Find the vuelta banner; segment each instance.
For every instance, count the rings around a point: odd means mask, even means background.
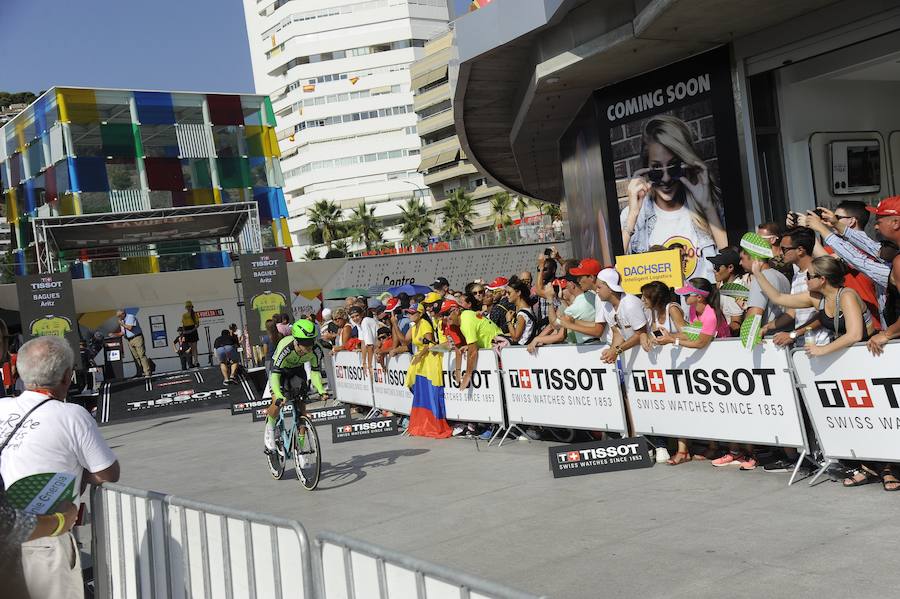
[[[373,377],[374,406],[398,414],[410,415],[412,403],[412,393],[405,385],[406,376],[412,356],[406,353],[391,357],[386,357],[384,369],[380,364],[376,365]]]
[[[478,361],[472,377],[470,386],[464,391],[460,391],[453,375],[456,365],[455,351],[445,354],[444,369],[445,403],[447,419],[452,421],[475,422],[498,424],[503,424],[503,395],[496,353],[490,349],[483,349],[478,351]],[[460,369],[464,377],[466,370],[466,363],[464,359]]]
[[[795,371],[801,385],[803,398],[825,456],[838,459],[869,460],[900,462],[900,377],[897,372],[900,361],[900,343],[893,342],[886,345],[883,356],[873,357],[862,343],[835,354],[810,358],[801,349],[792,354]]]
[[[360,352],[344,351],[336,354],[332,357],[334,376],[332,382],[336,398],[340,402],[373,407],[372,380],[362,363],[362,357]]]
[[[265,321],[278,314],[291,312],[290,289],[284,253],[277,251],[267,253],[240,255],[241,278],[244,300],[244,308],[248,331],[253,345],[261,345],[261,337],[265,332]]]
[[[604,364],[599,360],[603,346],[560,345],[541,347],[535,355],[529,354],[526,348],[509,347],[502,350],[505,381],[507,411],[510,424],[526,424],[618,432],[624,433],[627,429],[618,375],[614,366]]]
[[[631,255],[617,256],[615,266],[621,277],[621,284],[626,293],[637,295],[641,294],[641,287],[649,282],[660,281],[673,288],[680,288],[683,284],[683,277],[679,250],[668,250]]]
[[[16,285],[22,331],[26,341],[39,336],[51,335],[66,338],[73,350],[77,364],[80,368],[80,342],[71,276],[69,272],[16,276]]]
[[[656,348],[650,354],[639,348],[626,352],[626,390],[635,434],[645,434],[804,448],[805,439],[787,352],[767,340],[749,352],[741,346],[739,339],[727,339],[714,342],[703,351],[669,345]]]

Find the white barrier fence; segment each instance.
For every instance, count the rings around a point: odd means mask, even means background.
[[[373,407],[372,380],[368,370],[363,364],[361,352],[343,351],[334,355],[331,359],[333,377],[330,380],[337,399],[345,403]]]
[[[807,446],[794,383],[791,373],[789,353],[767,340],[748,352],[737,339],[725,339],[714,343],[701,350],[666,345],[647,352],[638,349],[626,353],[624,364],[626,389],[635,433],[802,448]]]
[[[96,595],[109,599],[154,599],[266,597],[293,597],[315,599],[309,540],[303,528],[294,521],[220,507],[112,484],[95,489],[92,501]]]
[[[316,542],[319,547],[322,572],[323,599],[363,599],[371,597],[390,599],[538,599],[537,596],[511,589],[452,571],[447,568],[343,536],[327,532],[319,534]]]
[[[454,421],[500,424],[504,424],[504,413],[502,383],[496,353],[490,349],[478,350],[478,359],[469,387],[462,392],[453,378],[456,361],[454,353],[445,354],[444,363],[445,403],[447,418]],[[466,370],[465,359],[460,369],[464,376]]]
[[[807,410],[823,453],[829,459],[844,459],[900,462],[900,343],[888,343],[883,354],[875,359],[861,343],[836,354],[811,358],[801,351],[794,351],[792,358]]]
[[[94,568],[96,596],[106,599],[242,599],[246,598],[357,599],[376,597],[383,599],[540,599],[531,595],[340,535],[320,533],[317,543],[317,553],[313,554],[305,529],[296,521],[220,507],[143,490],[108,483],[94,489],[91,500]]]
[[[606,431],[625,433],[627,428],[619,379],[615,366],[603,364],[599,358],[604,346],[559,345],[541,347],[534,356],[523,347],[509,347],[502,351],[507,410],[509,423]]]

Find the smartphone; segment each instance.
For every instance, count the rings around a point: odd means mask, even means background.
[[[824,209],[822,208],[817,208],[812,211],[821,219],[824,212]]]
[[[545,248],[544,251],[544,255],[549,257],[550,256],[552,255],[552,249],[550,248]]]
[[[658,338],[661,338],[663,335],[662,331],[661,331],[657,329],[652,331],[653,335]]]

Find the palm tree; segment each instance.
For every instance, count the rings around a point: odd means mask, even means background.
[[[333,251],[341,253],[341,257],[345,257],[349,255],[350,251],[349,247],[350,243],[347,239],[340,239],[335,241],[333,245]]]
[[[441,235],[448,239],[458,239],[474,233],[472,221],[475,215],[474,202],[462,189],[457,189],[453,195],[448,199],[441,211],[444,217],[444,221],[441,230]]]
[[[499,230],[512,225],[512,218],[508,215],[512,204],[511,196],[505,191],[494,194],[490,201],[490,207],[493,218],[493,222],[495,229]]]
[[[551,221],[556,219],[557,217],[561,218],[562,214],[561,211],[561,207],[559,204],[549,203],[545,203],[544,206],[546,210],[545,214],[547,214],[551,219]]]
[[[383,240],[383,234],[380,221],[375,215],[375,206],[367,207],[364,202],[360,202],[357,208],[353,208],[348,227],[354,241],[364,243],[366,250],[370,251],[375,244],[380,244]]]
[[[303,256],[304,260],[308,261],[321,259],[320,257],[318,249],[312,246],[308,246]]]
[[[518,194],[515,201],[514,206],[515,211],[519,214],[520,224],[524,223],[525,212],[527,211],[530,205],[528,199]]]
[[[401,231],[404,245],[413,245],[426,243],[432,235],[433,226],[426,206],[419,200],[415,198],[409,198],[404,205],[400,207],[401,213]]]
[[[340,237],[340,222],[342,218],[342,211],[335,203],[327,200],[321,200],[314,203],[306,212],[307,217],[310,223],[310,234],[315,238],[316,236],[320,237],[323,243],[330,249],[334,240]]]

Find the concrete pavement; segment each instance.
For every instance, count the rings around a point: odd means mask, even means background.
[[[893,543],[900,535],[900,493],[887,494],[877,485],[847,490],[828,480],[810,489],[804,481],[787,488],[788,475],[713,468],[706,462],[553,480],[548,468],[547,442],[509,442],[499,449],[474,440],[435,440],[395,437],[330,444],[330,428],[319,426],[324,455],[323,478],[317,491],[308,493],[298,485],[289,465],[284,481],[270,478],[262,451],[262,425],[250,423],[250,415],[234,416],[218,410],[106,426],[102,430],[122,462],[122,483],[204,501],[297,519],[314,535],[321,530],[336,531],[508,585],[553,597],[775,597],[890,596],[895,593]]]

